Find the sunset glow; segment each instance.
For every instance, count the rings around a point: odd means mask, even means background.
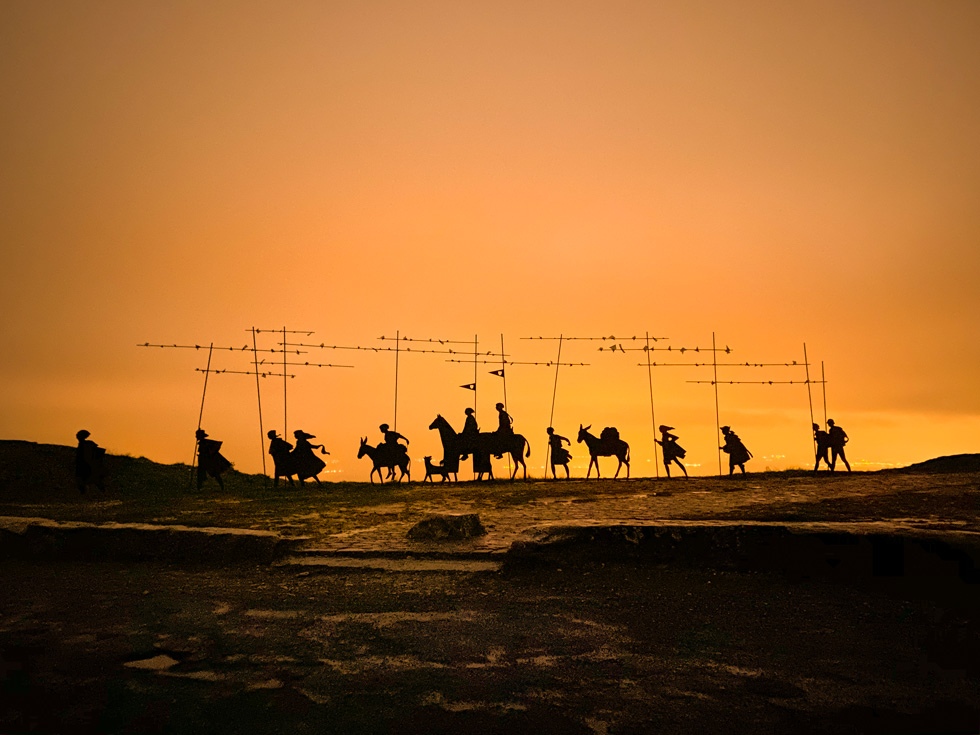
[[[852,437],[847,453],[855,469],[875,469],[980,449],[977,326],[980,322],[980,4],[973,2],[447,2],[13,2],[0,3],[0,193],[0,235],[4,247],[0,438],[69,445],[82,427],[112,453],[190,463],[198,419],[240,471],[262,472],[266,430],[306,429],[331,451],[324,479],[366,481],[370,467],[356,456],[360,436],[380,442],[379,423],[391,423],[410,439],[413,479],[421,479],[423,456],[443,457],[431,420],[442,413],[458,431],[470,405],[484,430],[496,428],[495,402],[503,401],[532,448],[529,471],[543,476],[547,426],[572,440],[572,475],[583,476],[589,455],[575,439],[579,425],[616,426],[632,448],[633,476],[655,476],[653,424],[675,426],[692,474],[718,473],[718,423],[733,426],[755,456],[748,471],[813,466],[810,422],[833,417]],[[254,326],[259,349],[281,349],[281,329],[313,332],[299,342],[380,350],[307,349],[290,360],[352,367],[290,366],[291,379],[210,373],[202,412],[207,346],[252,347]],[[460,359],[486,359],[497,364],[450,362],[457,355],[419,352],[431,343],[399,343],[396,402],[394,337],[460,341]],[[249,372],[252,351],[215,350],[211,369]],[[719,362],[768,366],[718,366],[718,414],[709,352],[714,338]],[[145,344],[202,345],[202,350],[140,347]],[[496,377],[502,348],[512,364]]]

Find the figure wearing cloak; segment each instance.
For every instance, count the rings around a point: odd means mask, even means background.
[[[206,438],[208,434],[202,429],[197,429],[196,434],[198,445],[197,489],[201,489],[207,476],[214,477],[223,491],[224,487],[221,475],[233,466],[220,452],[222,442]]]
[[[662,448],[663,461],[668,478],[670,475],[670,465],[673,461],[680,467],[687,477],[686,467],[679,461],[686,456],[686,450],[677,443],[678,437],[669,432],[675,428],[661,424],[658,428],[661,433],[661,440],[655,440]]]
[[[568,466],[569,461],[572,457],[569,451],[562,446],[562,442],[566,443],[570,445],[570,440],[562,436],[555,433],[553,427],[548,427],[547,431],[550,450],[550,462],[553,475],[556,479],[556,465],[563,465],[566,474],[566,478],[570,477]]]
[[[315,435],[309,434],[298,428],[294,433],[296,441],[296,446],[291,453],[290,457],[293,469],[301,483],[308,478],[312,478],[319,484],[318,474],[325,468],[325,463],[313,453],[314,448],[319,448],[322,454],[329,454],[322,445],[310,444],[309,439],[315,438]]]
[[[752,456],[751,452],[746,448],[736,433],[727,426],[722,426],[721,430],[724,436],[724,445],[720,448],[729,455],[730,475],[734,474],[734,469],[737,465],[745,475],[744,463],[749,460]]]
[[[89,439],[90,432],[83,429],[76,433],[78,444],[76,452],[76,482],[80,493],[84,494],[90,482],[100,489],[104,491],[104,462],[105,450]]]
[[[270,440],[269,453],[272,457],[274,462],[274,486],[278,485],[280,477],[286,477],[291,485],[294,484],[292,477],[296,472],[292,466],[291,457],[292,444],[279,437],[275,430],[271,430],[266,434]]]

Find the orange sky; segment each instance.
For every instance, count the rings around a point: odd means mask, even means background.
[[[167,462],[190,461],[201,401],[204,355],[183,350],[145,350],[139,343],[245,345],[252,326],[313,330],[315,343],[373,346],[380,335],[480,340],[481,348],[498,350],[502,333],[511,361],[553,360],[555,345],[519,339],[528,336],[656,335],[677,346],[729,345],[732,361],[801,362],[804,342],[815,371],[826,365],[828,413],[850,433],[849,458],[876,467],[980,449],[980,393],[976,388],[980,315],[980,5],[975,2],[370,2],[10,2],[0,3],[0,239],[4,243],[0,437],[70,445],[83,426],[108,450]],[[354,458],[359,435],[379,439],[377,425],[393,419],[394,359],[390,354],[315,351],[303,359],[356,365],[354,369],[299,368],[289,384],[288,431],[301,427],[328,443],[339,479],[367,479],[368,467]],[[559,373],[554,428],[573,439],[579,423],[617,426],[633,447],[634,474],[654,475],[649,390],[641,353],[598,353],[598,343],[572,342],[563,347],[563,359],[591,364]],[[720,388],[720,423],[732,425],[756,456],[748,469],[810,465],[806,386],[741,386]],[[442,454],[429,421],[440,411],[460,429],[473,369],[430,354],[400,360],[398,428],[412,440],[412,458]],[[675,426],[696,473],[717,472],[715,409],[709,374],[697,368],[658,368],[653,372],[656,421]],[[210,379],[203,424],[241,470],[262,469],[255,379],[220,374]],[[508,405],[540,475],[555,375],[550,368],[514,365],[507,374]],[[480,370],[477,412],[483,427],[493,428],[502,382]],[[262,381],[264,428],[283,429],[282,381]],[[723,380],[789,379],[790,369],[723,371]],[[247,370],[247,356],[224,353],[215,367]],[[823,419],[822,392],[813,385],[816,417]],[[578,445],[572,471],[583,471],[587,460]]]

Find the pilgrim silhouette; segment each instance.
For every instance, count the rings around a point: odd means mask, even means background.
[[[90,432],[84,429],[75,433],[78,444],[76,452],[76,484],[81,494],[85,493],[89,483],[93,484],[99,489],[104,491],[104,481],[105,471],[104,464],[105,450],[89,438]]]
[[[204,430],[199,428],[196,432],[198,450],[197,488],[201,489],[207,476],[212,476],[223,490],[224,486],[221,474],[230,469],[232,464],[219,452],[223,442],[207,438],[208,434]]]
[[[658,428],[661,434],[661,440],[655,440],[662,448],[663,461],[667,476],[670,477],[670,465],[673,461],[680,467],[687,477],[686,467],[679,461],[686,456],[686,451],[677,443],[678,437],[669,432],[675,428],[661,424]]]
[[[490,461],[490,454],[510,454],[514,462],[514,468],[510,478],[515,478],[518,468],[522,468],[526,479],[526,464],[523,457],[530,456],[530,445],[522,435],[510,433],[502,436],[496,432],[482,432],[477,435],[475,444],[465,444],[461,439],[461,434],[457,433],[443,416],[437,415],[428,428],[439,431],[444,453],[442,465],[455,473],[458,469],[460,458],[473,454],[473,470],[477,475],[477,480],[482,479],[485,473],[493,480],[492,467]]]
[[[741,470],[744,475],[745,471],[744,463],[754,456],[745,446],[736,433],[727,426],[724,426],[720,428],[724,436],[724,445],[720,448],[729,455],[730,476],[734,473],[734,469],[737,465]]]
[[[814,469],[814,473],[818,470],[821,459],[829,469],[831,467],[831,462],[828,453],[830,449],[830,438],[828,432],[821,429],[817,423],[813,423],[812,426],[816,448],[816,459]]]
[[[498,427],[495,433],[503,440],[514,435],[513,428],[513,420],[504,408],[504,404],[498,402],[495,407],[498,412]],[[502,457],[502,451],[495,451],[494,453],[496,458],[499,459]]]
[[[301,484],[308,478],[312,478],[319,484],[318,474],[325,468],[325,463],[312,451],[318,447],[323,455],[329,454],[323,445],[313,444],[308,440],[317,437],[298,428],[294,433],[296,444],[290,455],[291,465]]]
[[[388,430],[387,424],[382,424],[382,430],[385,434],[386,439],[391,437],[391,442],[382,442],[375,447],[370,445],[366,436],[360,439],[360,445],[357,457],[361,458],[367,456],[372,460],[373,468],[369,476],[371,482],[374,482],[374,473],[378,473],[379,481],[383,484],[385,479],[381,469],[386,468],[388,471],[388,479],[394,479],[394,467],[398,467],[401,471],[398,481],[406,477],[410,480],[410,460],[405,446],[397,443],[398,438],[405,438],[396,432]]]
[[[290,485],[294,485],[293,475],[297,473],[292,464],[291,450],[294,449],[292,445],[279,436],[275,430],[271,430],[266,434],[270,440],[268,453],[272,456],[274,463],[274,487],[278,485],[280,477],[285,477],[288,481]]]
[[[570,440],[556,433],[553,427],[547,427],[548,441],[551,454],[550,459],[550,463],[553,476],[556,480],[556,465],[560,465],[564,467],[566,478],[570,478],[568,463],[572,457],[569,451],[562,446],[563,442],[570,445]]]
[[[845,456],[844,447],[849,439],[845,431],[840,427],[836,425],[832,418],[827,421],[829,428],[828,432],[831,454],[830,470],[834,471],[838,457],[843,461],[849,473],[852,470]]]
[[[464,412],[466,416],[463,429],[458,436],[458,442],[461,453],[460,460],[466,460],[471,452],[475,450],[479,437],[479,429],[475,415],[475,411],[471,408],[467,408]]]

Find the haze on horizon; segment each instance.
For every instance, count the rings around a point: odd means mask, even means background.
[[[379,336],[473,340],[496,352],[502,336],[511,361],[554,361],[554,344],[520,339],[533,336],[665,336],[673,346],[728,345],[732,362],[801,362],[805,342],[812,370],[827,369],[827,410],[851,435],[848,455],[857,470],[979,450],[980,394],[977,390],[980,251],[980,5],[974,2],[720,2],[269,3],[11,2],[0,4],[0,237],[4,245],[0,437],[69,445],[80,427],[111,452],[189,463],[202,399],[201,353],[138,348],[141,343],[247,345],[253,327],[312,330],[315,344],[380,345]],[[302,356],[312,362],[353,364],[354,368],[298,368],[288,387],[288,432],[302,427],[327,445],[340,479],[367,479],[367,460],[355,460],[358,439],[393,421],[394,362],[388,353],[320,351]],[[634,475],[654,475],[648,378],[642,353],[599,353],[597,344],[570,342],[561,359],[590,365],[560,370],[553,426],[573,441],[579,424],[615,425],[633,447]],[[733,426],[756,456],[747,469],[812,466],[806,386],[721,385],[719,422]],[[474,367],[423,354],[399,360],[398,429],[410,437],[412,459],[442,455],[430,422],[440,412],[461,429]],[[654,369],[656,421],[676,427],[695,475],[718,471],[714,397],[702,368]],[[240,470],[262,470],[254,377],[212,374],[202,423]],[[540,476],[555,376],[548,367],[514,365],[507,374],[507,407],[533,447],[529,465]],[[490,366],[478,373],[477,415],[490,430],[503,385]],[[283,430],[282,381],[262,381],[263,428]],[[247,356],[218,353],[218,368],[248,370]],[[585,447],[573,444],[573,474],[584,475]],[[755,380],[758,374],[732,367],[719,380]],[[816,421],[824,418],[821,386],[812,386]],[[765,380],[790,379],[766,367]]]

